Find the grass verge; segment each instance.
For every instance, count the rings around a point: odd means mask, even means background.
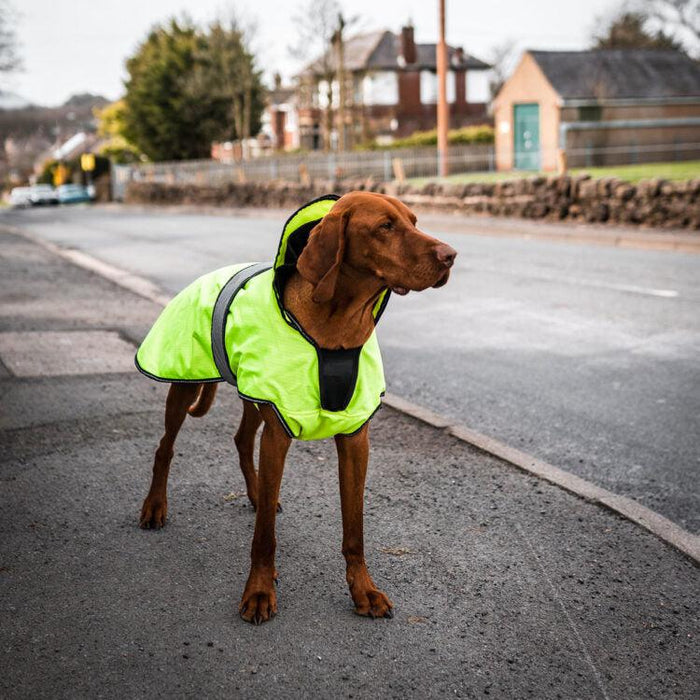
[[[606,177],[616,177],[622,180],[634,183],[644,179],[657,178],[668,180],[684,180],[700,178],[700,160],[693,161],[654,163],[631,165],[573,169],[569,173],[575,175],[587,173],[595,178]],[[484,172],[464,173],[452,175],[445,178],[429,177],[409,179],[409,183],[415,186],[420,186],[429,182],[436,182],[456,184],[477,183],[487,183],[532,176],[536,174],[552,176],[552,173],[537,173],[529,171],[509,171],[507,172]]]

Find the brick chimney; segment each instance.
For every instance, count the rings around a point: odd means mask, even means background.
[[[416,48],[414,38],[414,29],[412,25],[408,25],[401,28],[401,54],[407,64],[414,64],[417,60]]]

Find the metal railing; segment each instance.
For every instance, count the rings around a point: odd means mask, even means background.
[[[123,199],[129,181],[214,186],[235,182],[263,182],[276,181],[298,182],[306,180],[369,179],[385,182],[403,178],[432,178],[437,176],[437,152],[435,148],[422,148],[322,154],[316,153],[264,157],[240,162],[222,162],[211,160],[186,161],[122,166],[114,165],[112,169],[112,193],[115,200]],[[566,168],[576,169],[600,166],[616,166],[700,160],[700,142],[675,142],[656,144],[631,144],[607,146],[579,145],[566,150]],[[454,146],[449,149],[449,169],[451,174],[474,173],[489,173],[495,169],[497,160],[493,146],[488,145]],[[561,164],[561,159],[557,159],[560,149],[549,151],[541,149],[534,161],[538,170],[544,162],[555,163],[554,169]],[[522,170],[512,173],[516,177],[532,171]]]
[[[245,161],[223,162],[208,160],[184,161],[140,164],[128,166],[113,166],[113,179],[114,198],[121,199],[128,181],[214,186],[233,182],[264,182],[275,180],[296,182],[309,180],[373,179],[379,181],[389,181],[397,178],[397,168],[405,178],[436,176],[438,166],[436,149],[428,147],[416,149],[396,149],[358,152],[297,154],[261,157]],[[450,170],[454,173],[493,170],[495,166],[493,145],[474,145],[454,146],[449,149]]]

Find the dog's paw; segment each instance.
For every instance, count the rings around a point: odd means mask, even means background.
[[[140,527],[143,529],[160,529],[165,525],[167,517],[167,500],[158,500],[147,497],[143,504],[140,519]]]
[[[389,598],[381,591],[377,589],[369,589],[360,592],[353,591],[352,594],[356,614],[373,618],[393,618],[393,605]]]
[[[277,612],[276,596],[274,590],[268,591],[260,591],[248,593],[248,590],[244,594],[239,607],[239,614],[242,619],[255,625],[259,625],[272,619]]]
[[[356,614],[373,618],[393,618],[393,605],[389,598],[381,591],[377,589],[364,563],[349,565],[346,575]]]
[[[246,621],[256,625],[269,621],[277,612],[277,605],[275,589],[275,583],[278,576],[276,569],[258,569],[252,568],[239,607],[239,615]]]

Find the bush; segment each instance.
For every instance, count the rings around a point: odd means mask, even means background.
[[[41,173],[37,179],[37,183],[54,185],[54,176],[58,168],[62,166],[66,169],[65,177],[62,184],[71,183],[76,182],[85,185],[87,184],[87,175],[81,170],[80,156],[68,161],[61,162],[54,160],[49,160],[45,162]],[[92,172],[92,177],[93,181],[102,174],[110,172],[110,162],[108,158],[97,155],[95,157],[95,168]]]
[[[468,126],[448,132],[448,144],[453,145],[478,144],[494,144],[494,128],[486,124],[481,125]],[[399,148],[409,148],[437,146],[437,129],[428,131],[416,132],[407,137],[394,140],[391,144],[385,144],[379,145],[375,142],[366,147],[372,150],[383,150]]]

